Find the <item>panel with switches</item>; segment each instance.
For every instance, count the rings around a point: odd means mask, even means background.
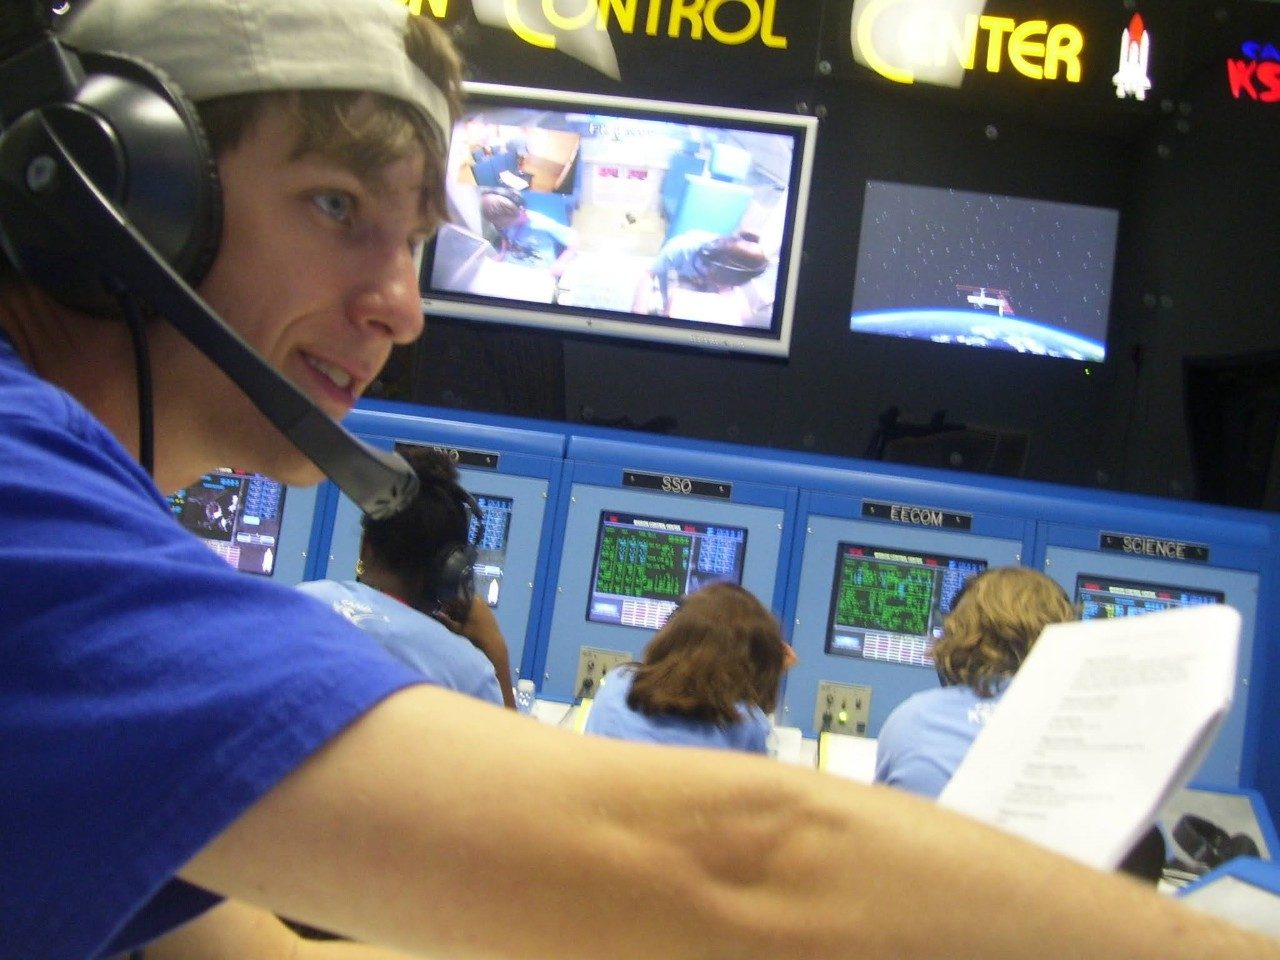
[[[634,657],[630,652],[583,646],[580,650],[578,669],[574,684],[574,701],[584,698],[594,698],[601,682],[607,672],[619,664],[631,662]]]
[[[871,696],[871,686],[819,681],[813,723],[815,734],[826,731],[865,737],[867,731]]]

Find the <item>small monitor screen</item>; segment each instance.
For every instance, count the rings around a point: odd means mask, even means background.
[[[927,553],[841,542],[837,549],[826,648],[826,653],[906,665],[933,666],[930,652],[933,642],[942,635],[942,618],[951,611],[955,597],[968,578],[987,569],[986,560]]]
[[[479,493],[473,495],[480,507],[483,517],[483,533],[477,541],[477,520],[472,517],[468,531],[468,540],[476,545],[477,555],[474,565],[474,578],[476,595],[485,598],[491,607],[497,607],[500,599],[513,506],[513,498]]]
[[[242,472],[227,468],[204,475],[198,483],[175,492],[168,499],[171,511],[179,522],[198,537],[212,550],[239,571],[269,576],[273,574],[277,556],[285,499],[285,486],[263,475]]]
[[[586,619],[595,622],[656,629],[664,624],[682,596],[714,581],[730,581],[741,585],[747,537],[745,528],[601,511],[592,583]]]
[[[1116,209],[870,180],[866,187],[850,320],[851,331],[1092,362],[1105,358],[1119,216]]]
[[[1081,612],[1081,619],[1086,620],[1132,616],[1186,606],[1225,603],[1225,593],[1217,591],[1134,581],[1090,574],[1079,574],[1076,580],[1075,601]]]

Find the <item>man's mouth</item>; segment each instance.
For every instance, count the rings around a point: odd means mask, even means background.
[[[306,356],[306,360],[309,365],[331,382],[340,390],[349,391],[352,383],[352,377],[348,372],[338,367],[312,356]]]

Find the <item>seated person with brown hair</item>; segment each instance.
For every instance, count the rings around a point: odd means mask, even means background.
[[[721,582],[709,585],[688,596],[646,646],[641,663],[623,665],[609,672],[587,716],[584,732],[622,739],[765,753],[771,713],[776,706],[782,675],[796,660],[793,649],[784,641],[776,618],[754,595],[736,584]]]
[[[525,263],[531,266],[546,266],[553,277],[559,277],[568,261],[575,255],[578,244],[577,232],[571,227],[537,210],[530,210],[519,192],[509,188],[502,187],[484,191],[480,199],[480,208],[483,219],[496,231],[497,236],[494,242],[502,260]]]

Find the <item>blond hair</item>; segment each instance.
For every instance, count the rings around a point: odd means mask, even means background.
[[[961,590],[950,613],[943,622],[943,634],[931,651],[941,677],[945,683],[968,685],[982,697],[993,695],[999,682],[1015,673],[1046,625],[1076,619],[1076,611],[1061,587],[1044,573],[1025,567],[1009,566],[989,570],[970,579]]]

